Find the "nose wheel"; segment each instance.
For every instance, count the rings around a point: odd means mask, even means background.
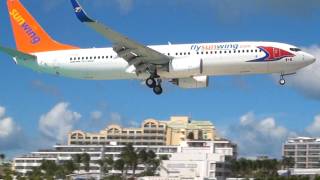
[[[286,81],[282,76],[280,80],[279,79],[279,84],[283,86],[284,85],[286,84]]]
[[[280,77],[279,84],[283,86],[284,85],[286,84],[286,79],[285,81],[284,76],[287,76],[297,74],[295,73],[285,74],[281,73]]]

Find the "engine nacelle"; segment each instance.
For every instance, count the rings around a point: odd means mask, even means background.
[[[204,88],[208,87],[209,83],[209,79],[208,76],[193,76],[195,77],[188,78],[184,78],[174,79],[172,82],[178,86],[182,88]]]
[[[202,59],[198,58],[176,58],[171,61],[169,67],[169,72],[175,75],[176,76],[183,77],[190,76],[194,76],[202,74],[203,70],[203,63]]]

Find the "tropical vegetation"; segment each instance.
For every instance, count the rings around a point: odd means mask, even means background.
[[[166,156],[162,156],[161,155],[159,159],[152,150],[148,150],[143,149],[138,151],[130,144],[123,148],[119,156],[115,159],[111,156],[104,156],[99,160],[95,162],[100,166],[101,173],[104,177],[102,178],[108,180],[113,180],[133,178],[139,176],[153,176],[155,175],[160,164],[161,160],[166,160],[169,158]],[[0,168],[0,179],[10,180],[14,177],[19,180],[40,180],[44,179],[48,180],[61,179],[66,179],[67,175],[75,173],[80,173],[81,171],[90,172],[90,155],[86,153],[72,155],[72,160],[60,162],[45,160],[42,161],[41,166],[35,168],[31,171],[27,173],[24,177],[12,171],[10,165],[5,168]],[[142,173],[136,174],[136,171],[138,167],[142,170]],[[121,172],[120,174],[115,172]],[[5,156],[0,156],[4,158]]]

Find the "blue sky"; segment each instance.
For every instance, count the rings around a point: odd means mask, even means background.
[[[244,156],[254,156],[262,154],[279,157],[281,153],[281,143],[287,136],[304,135],[320,136],[320,83],[319,65],[316,64],[294,77],[288,79],[289,85],[281,87],[277,84],[278,76],[264,75],[220,77],[212,77],[208,89],[184,90],[169,84],[164,84],[165,92],[162,96],[156,96],[138,81],[85,81],[58,77],[37,73],[14,64],[12,60],[4,54],[0,54],[0,80],[1,84],[0,105],[5,111],[2,116],[0,111],[0,130],[7,130],[9,132],[0,134],[0,150],[11,157],[43,147],[49,147],[61,139],[68,129],[78,129],[97,131],[114,121],[126,125],[136,125],[146,118],[167,119],[173,115],[190,115],[193,119],[210,120],[215,124],[220,134],[229,138],[239,144],[240,154]],[[297,45],[316,55],[320,55],[318,46],[320,39],[319,31],[320,7],[318,0],[309,0],[305,1],[293,0],[276,1],[250,0],[235,2],[231,0],[213,1],[206,0],[196,1],[188,0],[184,1],[174,0],[157,1],[113,0],[109,1],[97,0],[93,1],[81,0],[82,4],[92,16],[116,30],[144,44],[188,43],[234,41],[276,41]],[[20,0],[52,37],[59,41],[85,48],[110,46],[110,43],[98,34],[79,22],[74,15],[70,2],[66,0],[49,1]],[[5,2],[0,4],[0,17],[2,25],[0,27],[0,45],[15,47]],[[12,120],[6,121],[6,116]],[[246,148],[243,144],[249,144]]]

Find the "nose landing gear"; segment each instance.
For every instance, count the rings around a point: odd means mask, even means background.
[[[286,84],[286,81],[282,75],[279,81],[279,84],[283,86],[284,85]]]
[[[293,75],[297,73],[291,73],[287,74],[281,73],[280,77],[279,84],[282,85],[282,86],[286,84],[286,80],[283,78],[286,76]]]

